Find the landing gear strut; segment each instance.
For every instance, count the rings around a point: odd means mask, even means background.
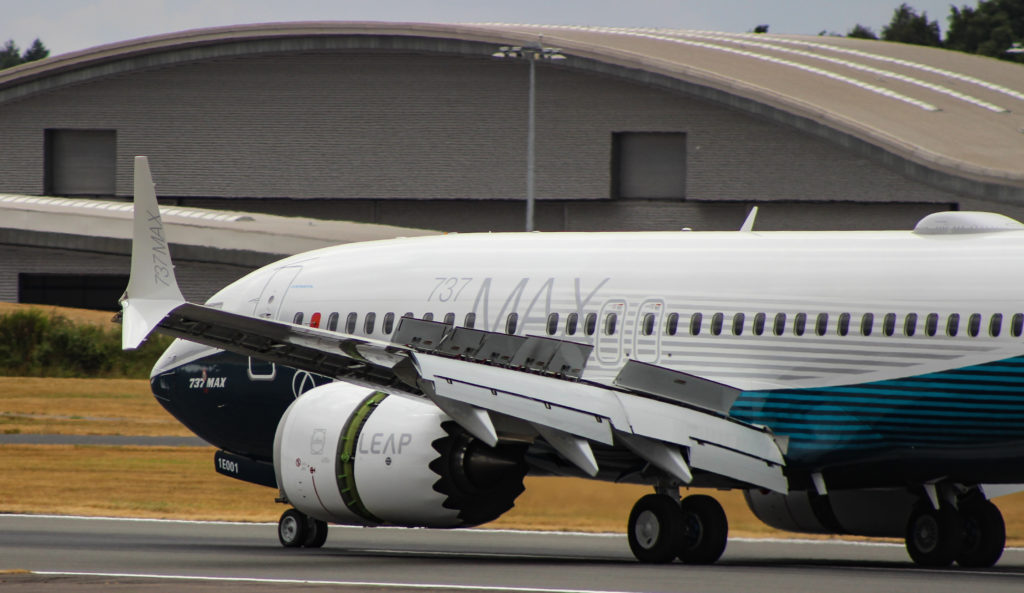
[[[720,504],[713,498],[703,495],[692,495],[680,501],[675,497],[665,494],[651,494],[640,499],[633,508],[628,522],[628,539],[631,550],[636,558],[642,563],[667,563],[678,557],[682,562],[694,564],[711,564],[718,560],[724,551],[728,533],[728,522]]]
[[[303,547],[312,548],[321,548],[326,541],[328,532],[328,526],[326,522],[308,516],[295,509],[289,509],[282,514],[278,526],[278,534],[280,543],[287,548]]]

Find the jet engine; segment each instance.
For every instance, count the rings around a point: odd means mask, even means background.
[[[320,520],[351,525],[391,525],[429,527],[468,527],[493,520],[511,508],[523,488],[525,444],[500,444],[493,448],[471,436],[429,401],[384,392],[337,381],[311,390],[296,399],[283,415],[277,429],[274,447],[274,464],[278,484],[284,498],[298,510]]]
[[[837,490],[823,496],[811,491],[793,491],[783,494],[761,490],[749,490],[744,494],[749,507],[758,519],[772,527],[783,530],[806,533],[846,534],[877,537],[903,537],[910,516],[918,499],[906,489],[881,489],[877,490]]]

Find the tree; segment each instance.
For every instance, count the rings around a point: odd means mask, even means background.
[[[32,61],[43,59],[49,56],[49,51],[41,41],[40,39],[36,38],[28,49],[22,54],[17,45],[13,39],[9,39],[0,50],[0,69],[8,68]]]
[[[872,29],[858,23],[847,33],[846,37],[855,38],[876,40],[879,38]]]
[[[19,48],[13,39],[9,39],[0,50],[0,69],[3,69],[15,66],[21,63],[21,58]]]
[[[765,24],[761,24],[763,25],[758,25],[753,29],[753,33],[762,34],[768,33],[769,27],[769,25]]]
[[[22,55],[22,62],[29,62],[47,58],[50,52],[41,41],[39,38],[36,38],[31,45]]]
[[[886,41],[891,41],[929,46],[941,47],[942,43],[939,28],[937,21],[928,21],[926,11],[918,15],[915,9],[903,2],[894,12],[891,22],[883,28],[881,38]]]
[[[951,49],[1014,61],[1024,61],[1024,55],[1017,53],[1006,53],[1015,42],[1024,41],[1024,0],[981,0],[976,8],[965,6],[959,9],[952,5],[946,40],[946,46]]]

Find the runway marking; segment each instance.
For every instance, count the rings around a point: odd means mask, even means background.
[[[32,571],[32,574],[47,576],[94,577],[113,578],[130,578],[181,581],[186,580],[198,581],[286,585],[320,585],[362,587],[416,589],[480,590],[519,593],[638,593],[633,591],[543,588],[487,585],[468,585],[433,583],[417,583],[361,581],[285,579],[241,577],[221,577],[174,575],[90,572]]]

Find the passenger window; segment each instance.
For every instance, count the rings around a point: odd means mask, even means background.
[[[514,335],[516,331],[518,322],[518,313],[513,312],[508,315],[506,323],[506,333],[510,335]]]
[[[388,312],[390,313],[385,314],[383,321],[382,330],[384,334],[390,336],[394,330],[394,326],[395,314],[392,312]]]
[[[469,313],[467,313],[464,319],[464,327],[471,329],[475,328],[475,323],[476,315],[473,311]]]
[[[917,327],[918,319],[918,315],[915,313],[908,313],[905,318],[904,325],[904,333],[907,337],[911,337],[915,335]]]
[[[296,325],[301,325],[303,321],[304,316],[303,312],[298,312],[294,314],[293,321],[292,323]]]
[[[992,315],[989,326],[989,335],[992,337],[1000,337],[1001,332],[1003,317],[1002,313],[997,313]]]
[[[801,312],[796,315],[794,319],[794,335],[799,336],[804,335],[806,327],[806,321],[807,317],[806,313]]]
[[[585,315],[584,324],[584,332],[587,336],[591,336],[595,334],[597,317],[596,313],[589,313]]]
[[[428,312],[423,315],[423,320],[428,321],[433,321],[434,319],[434,315],[432,312]]]
[[[732,334],[738,336],[742,335],[745,319],[745,313],[739,312],[734,315],[732,325]]]
[[[615,334],[617,325],[617,313],[608,313],[605,320],[604,325],[604,334],[609,336]]]
[[[454,327],[455,323],[455,313],[450,312],[445,314],[444,320],[444,324]]]
[[[720,312],[713,314],[711,325],[711,333],[716,336],[720,335],[722,331],[722,327],[724,322],[724,314]]]
[[[347,314],[345,329],[345,333],[350,334],[354,334],[356,329],[358,314],[354,312]]]
[[[827,313],[818,313],[815,324],[815,332],[817,336],[823,336],[826,334],[828,325],[828,317],[829,317]]]
[[[678,330],[679,313],[672,313],[667,316],[665,331],[667,335],[672,336],[676,336]]]
[[[949,337],[956,337],[958,333],[959,329],[960,315],[956,313],[953,313],[949,315],[947,322],[946,333]]]
[[[838,335],[843,336],[848,336],[851,315],[845,312],[840,314],[838,321],[837,327],[837,331]]]
[[[311,317],[310,322],[310,327],[315,328],[319,328],[321,321],[321,313],[317,312],[314,312]]]
[[[654,313],[646,313],[643,318],[641,331],[642,335],[649,336],[654,333],[656,319]]]
[[[1024,331],[1024,314],[1020,313],[1012,315],[1011,322],[1011,333],[1012,337],[1020,337]]]
[[[753,333],[758,336],[763,335],[765,327],[766,319],[766,313],[760,312],[755,315],[753,322]]]
[[[870,336],[873,330],[873,325],[874,317],[872,313],[866,313],[862,316],[861,325],[861,334],[864,336]]]
[[[896,314],[894,313],[887,313],[883,319],[883,331],[884,335],[889,337],[893,336],[895,332]]]
[[[981,315],[977,313],[970,315],[968,321],[968,334],[972,337],[976,337],[980,334],[981,319]]]
[[[780,312],[775,315],[773,326],[773,331],[774,335],[779,336],[783,335],[785,333],[786,321],[786,314]]]
[[[406,318],[414,318],[414,313],[412,312],[407,312],[401,317]]]
[[[337,329],[340,315],[336,312],[333,312],[329,315],[326,329],[330,331],[336,331]]]
[[[700,334],[702,327],[702,320],[703,318],[702,313],[697,312],[692,314],[690,320],[690,333],[692,336],[696,336]]]
[[[937,313],[931,313],[927,315],[925,325],[925,332],[927,336],[932,337],[936,335],[937,331],[939,316]]]
[[[565,331],[567,335],[575,335],[577,330],[579,314],[574,312],[575,313],[570,313],[567,317]]]
[[[548,335],[553,335],[557,333],[559,321],[559,315],[556,311],[552,313],[550,313],[547,319],[546,330]]]
[[[364,322],[364,330],[365,334],[369,335],[373,333],[375,328],[375,322],[376,314],[372,312],[366,314]]]

